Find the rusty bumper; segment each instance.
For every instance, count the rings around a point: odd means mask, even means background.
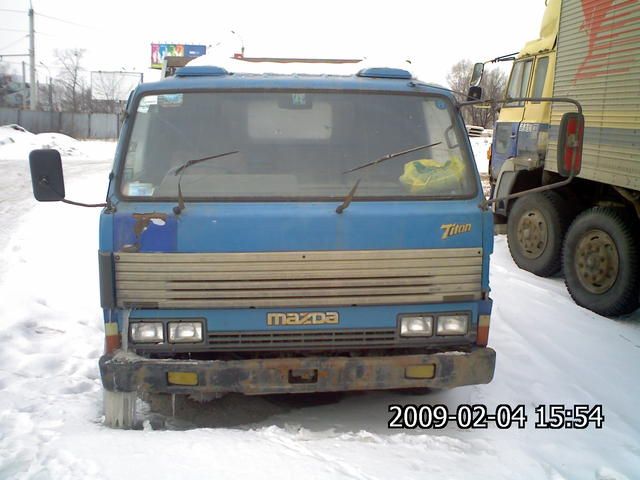
[[[99,362],[103,385],[109,391],[189,394],[197,392],[225,393],[234,392],[251,395],[289,393],[431,387],[436,388],[449,388],[458,386],[488,383],[492,380],[495,366],[495,350],[488,348],[478,348],[469,353],[452,352],[423,355],[397,355],[370,357],[313,357],[219,361],[170,360],[148,359],[129,354],[104,355]],[[185,378],[184,372],[195,381],[190,384],[174,384],[169,379]]]

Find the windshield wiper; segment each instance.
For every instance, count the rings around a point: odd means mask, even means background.
[[[435,143],[422,145],[405,150],[389,154],[386,155],[378,159],[359,166],[343,172],[343,174],[349,173],[371,166],[376,165],[380,163],[393,158],[420,150],[431,147],[436,146],[443,142],[437,142]]]
[[[174,214],[179,215],[185,208],[184,199],[182,195],[181,186],[181,181],[185,170],[189,167],[196,164],[206,161],[219,158],[225,157],[230,155],[240,153],[236,150],[197,159],[188,160],[173,171],[174,175],[180,175],[178,179],[178,205],[173,208]]]
[[[388,154],[378,159],[342,172],[345,174],[350,173],[368,167],[376,165],[390,159],[420,150],[440,145],[443,142],[437,142],[435,143],[422,145],[398,152]],[[351,203],[361,180],[359,177],[352,188],[344,199],[341,205],[336,208],[336,213],[341,214]]]
[[[356,182],[343,201],[343,203],[336,208],[336,213],[341,214],[350,204],[358,187],[361,180],[359,177]]]

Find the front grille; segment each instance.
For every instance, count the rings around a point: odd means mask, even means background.
[[[119,252],[114,255],[116,275],[116,294],[118,306],[125,308],[219,308],[304,307],[435,303],[479,300],[481,296],[482,248],[456,248],[449,249],[269,252],[225,253],[131,253]]]
[[[209,333],[208,340],[210,350],[219,351],[227,350],[240,351],[280,350],[289,349],[303,350],[328,348],[332,349],[349,348],[363,348],[386,347],[396,345],[396,331],[392,329],[368,329],[366,330],[302,331],[254,332],[223,332]]]

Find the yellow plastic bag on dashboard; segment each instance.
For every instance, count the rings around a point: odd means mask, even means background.
[[[465,165],[459,157],[451,157],[448,161],[443,163],[432,159],[420,159],[409,162],[404,165],[404,173],[399,177],[399,181],[408,188],[411,193],[420,193],[430,191],[441,191],[460,190],[465,177]]]

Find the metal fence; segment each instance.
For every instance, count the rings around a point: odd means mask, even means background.
[[[8,108],[0,108],[0,125],[17,124],[33,133],[55,132],[65,134],[78,139],[114,139],[119,136],[121,124],[121,114],[95,113],[56,112],[46,111],[36,111]]]

